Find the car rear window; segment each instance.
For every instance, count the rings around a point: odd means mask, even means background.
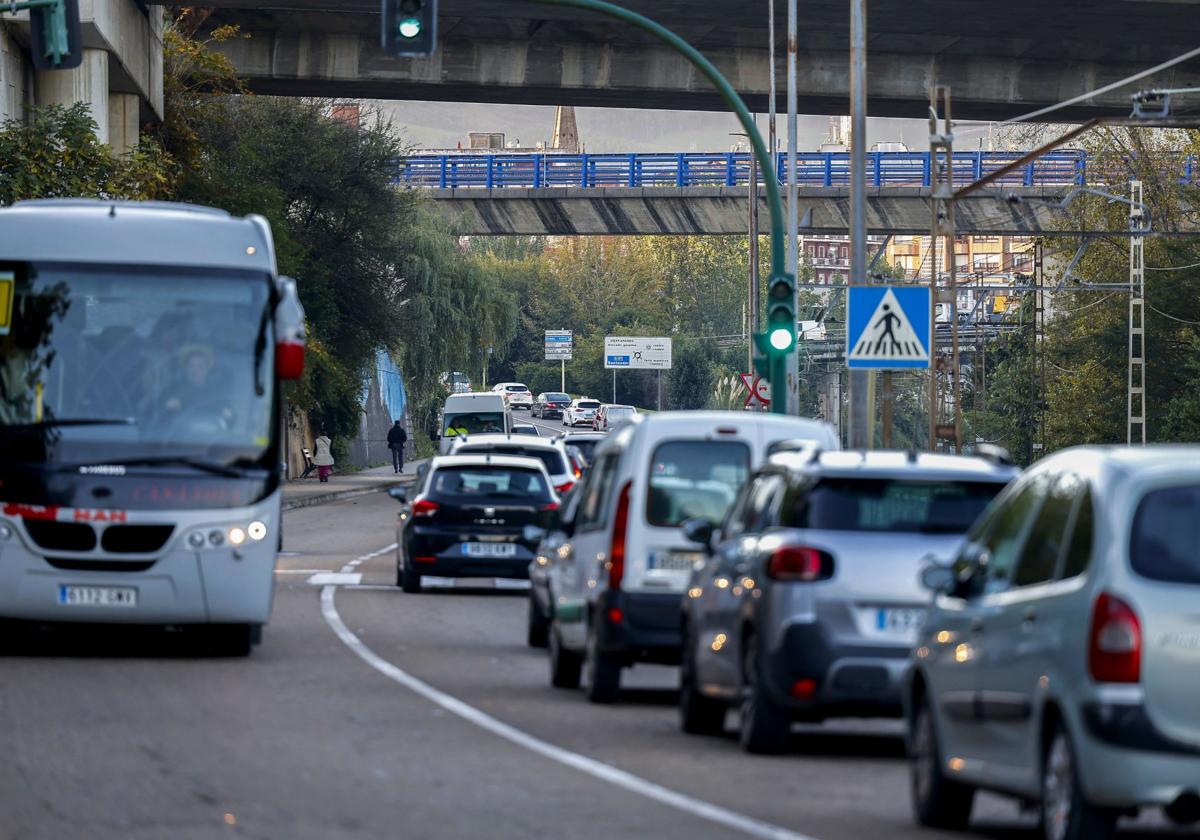
[[[546,401],[559,402],[570,402],[570,396],[564,393],[548,393],[544,395]]]
[[[1130,554],[1132,568],[1138,575],[1152,580],[1188,584],[1200,584],[1200,552],[1196,551],[1200,543],[1200,485],[1187,485],[1151,491],[1144,496],[1136,511],[1131,535]]]
[[[823,478],[806,491],[795,494],[781,512],[781,524],[787,527],[827,530],[878,532],[964,533],[1006,484],[999,482],[922,482],[906,480],[855,478]]]
[[[704,518],[716,524],[722,521],[740,486],[749,477],[750,451],[746,444],[735,441],[689,440],[666,442],[657,446],[650,463],[647,520],[653,526],[674,527],[691,518]]]
[[[627,407],[616,407],[608,409],[607,414],[610,416],[616,416],[631,415],[635,414],[635,410]]]
[[[506,386],[506,391],[511,392],[527,392],[528,390],[527,386],[515,385],[510,386]]]
[[[465,504],[487,501],[493,501],[506,504],[535,503],[545,503],[551,500],[549,487],[540,471],[515,467],[493,466],[474,467],[449,467],[438,469],[432,478],[429,496],[441,502]]]
[[[582,401],[578,403],[578,408],[585,409],[596,409],[600,407],[600,403],[592,401]]]
[[[497,455],[531,457],[540,460],[545,466],[548,473],[552,475],[559,475],[567,473],[568,469],[563,454],[556,449],[524,447],[518,445],[497,444],[484,446],[461,446],[455,454],[485,452]]]
[[[585,458],[590,462],[594,451],[599,442],[598,440],[584,439],[568,439],[569,444],[579,449]]]

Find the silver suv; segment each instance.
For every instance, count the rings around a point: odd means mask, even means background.
[[[740,740],[747,752],[777,752],[787,748],[791,721],[843,716],[900,716],[903,678],[910,651],[931,596],[920,580],[924,566],[950,563],[970,525],[1018,471],[1010,464],[983,458],[895,452],[800,452],[777,454],[744,485],[718,533],[701,519],[683,525],[689,537],[707,547],[707,558],[694,569],[683,603],[685,643],[682,668],[681,717],[685,732],[720,734],[728,706],[740,705]]]
[[[976,788],[1002,791],[1039,804],[1047,840],[1103,840],[1112,836],[1118,815],[1145,806],[1163,806],[1170,819],[1184,824],[1200,819],[1200,447],[1071,449],[1039,462],[1008,489],[972,530],[952,570],[929,571],[925,581],[939,592],[916,645],[906,697],[914,811],[919,823],[946,828],[966,828]]]

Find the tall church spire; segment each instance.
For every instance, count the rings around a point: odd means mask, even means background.
[[[574,106],[556,106],[554,133],[550,148],[577,153],[581,150]]]

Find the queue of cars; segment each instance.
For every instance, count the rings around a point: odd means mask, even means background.
[[[1200,447],[1093,448],[1066,450],[1020,473],[1002,452],[981,447],[974,456],[840,451],[834,429],[816,421],[734,412],[668,412],[639,418],[609,433],[569,433],[547,442],[483,434],[454,443],[452,457],[437,459],[403,512],[397,580],[412,592],[410,575],[503,573],[530,578],[527,643],[547,650],[551,686],[583,690],[592,702],[617,702],[623,670],[642,662],[680,664],[680,726],[688,734],[721,734],[732,716],[742,748],[755,754],[789,748],[792,724],[841,717],[891,717],[905,720],[913,816],[923,826],[965,829],[978,790],[1008,793],[1036,807],[1047,840],[1106,840],[1120,815],[1155,806],[1180,825],[1200,819]],[[440,541],[428,504],[451,507],[462,505],[455,545]],[[478,470],[518,468],[545,482],[487,479]],[[473,479],[450,491],[431,478],[445,470],[467,470]],[[564,454],[573,481],[564,481],[556,452],[585,454],[589,470]],[[515,444],[544,447],[540,452],[514,453]]]

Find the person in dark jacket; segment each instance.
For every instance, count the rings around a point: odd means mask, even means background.
[[[396,420],[394,425],[389,431],[387,437],[388,445],[392,453],[394,471],[398,474],[403,470],[404,462],[404,450],[408,437],[401,420]]]

